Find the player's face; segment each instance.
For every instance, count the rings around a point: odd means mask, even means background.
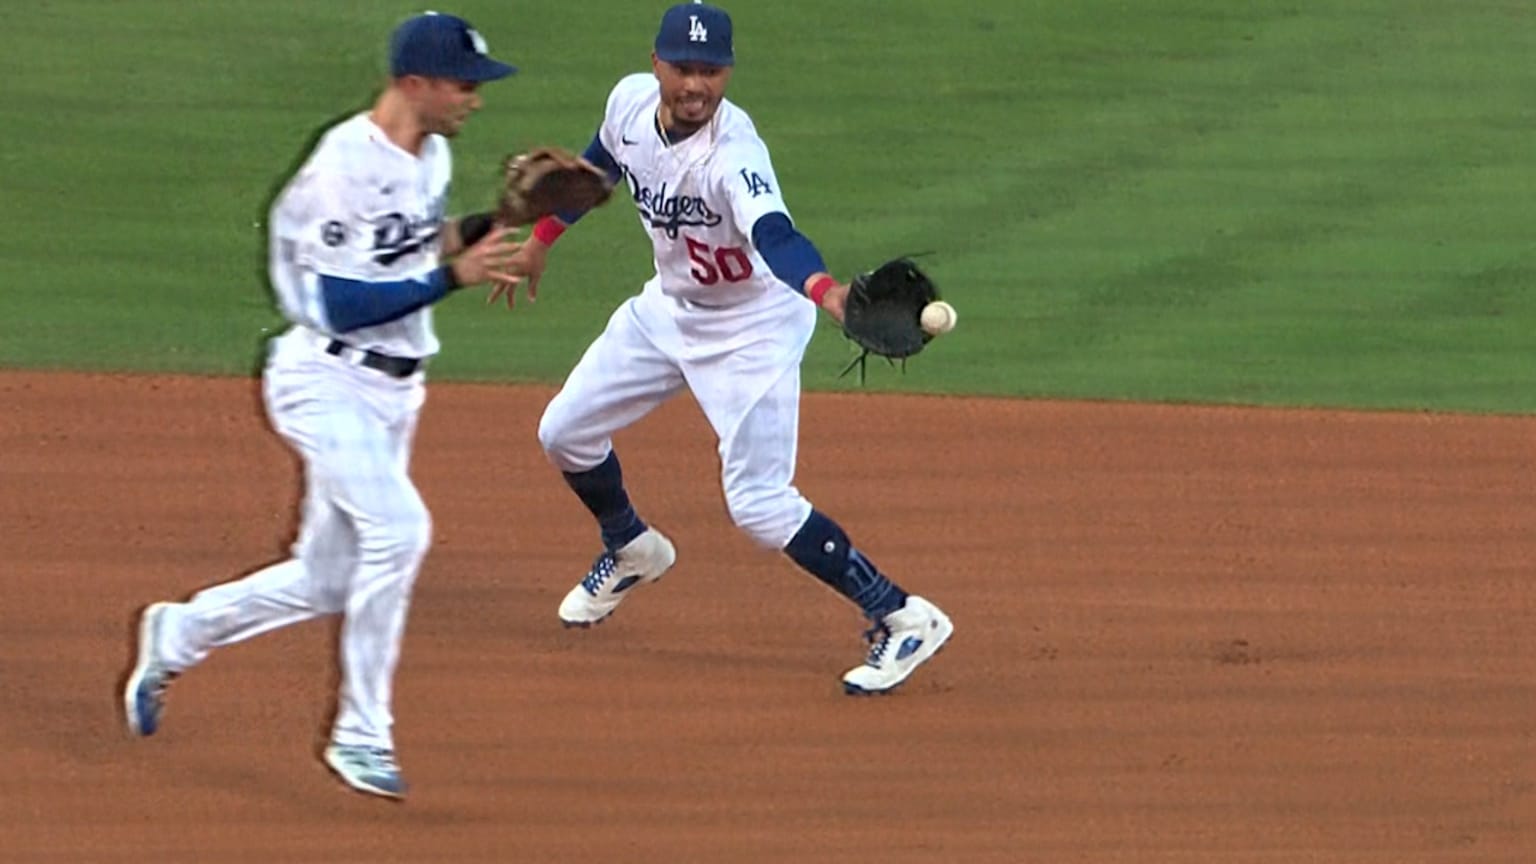
[[[674,64],[663,61],[653,55],[653,68],[660,85],[661,102],[664,112],[663,121],[674,130],[687,133],[700,129],[712,119],[723,97],[733,68],[698,64]]]
[[[427,132],[453,137],[460,131],[470,115],[481,108],[483,103],[478,83],[451,79],[431,78],[421,78],[418,90],[418,104],[423,128]]]

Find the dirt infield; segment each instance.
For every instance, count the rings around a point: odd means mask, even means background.
[[[957,622],[953,646],[895,696],[844,698],[837,677],[863,655],[858,614],[780,557],[755,550],[726,520],[709,432],[693,403],[680,399],[619,439],[636,504],[679,542],[679,567],[595,631],[562,631],[554,607],[595,553],[595,528],[538,451],[534,430],[548,390],[433,384],[421,430],[416,473],[436,520],[436,540],[416,595],[397,684],[397,736],[413,797],[401,806],[346,792],[316,760],[330,706],[333,627],[317,623],[267,635],[219,653],[174,685],[161,735],[135,742],[123,732],[116,686],[129,665],[132,617],[145,602],[180,596],[280,557],[292,527],[297,466],[262,421],[252,380],[0,374],[0,553],[0,861],[61,862],[1210,862],[1536,862],[1536,420],[860,396],[814,396],[805,402],[799,486],[902,583],[941,602]],[[849,439],[870,420],[902,445],[894,471],[871,463],[868,442]]]

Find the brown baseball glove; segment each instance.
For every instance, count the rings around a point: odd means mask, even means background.
[[[520,154],[508,155],[503,162],[503,187],[498,203],[496,222],[507,227],[530,224],[545,216],[561,211],[583,211],[605,203],[612,194],[613,186],[604,172],[582,157],[558,147],[539,147]]]

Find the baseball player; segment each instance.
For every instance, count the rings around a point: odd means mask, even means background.
[[[612,89],[601,126],[583,155],[627,186],[654,247],[656,274],[612,315],[604,332],[591,344],[543,415],[538,432],[544,451],[599,524],[604,550],[557,610],[566,626],[586,627],[605,619],[638,586],[657,580],[675,563],[676,551],[667,537],[639,517],[627,493],[611,436],[686,388],[692,392],[717,435],[723,487],[730,516],[758,545],[783,552],[795,563],[859,607],[873,623],[867,659],[841,679],[848,694],[884,693],[900,685],[950,639],[954,625],[934,603],[904,591],[862,554],[835,520],[813,507],[793,486],[799,421],[800,365],[815,326],[817,306],[841,322],[849,287],[828,274],[819,251],[793,225],[764,143],[747,113],[723,97],[734,67],[731,18],[721,8],[686,2],[665,11],[654,44],[651,72],[626,76]],[[546,265],[548,249],[581,212],[541,219],[515,256],[513,267],[533,292]],[[510,302],[515,288],[497,285],[492,298],[505,291]]]
[[[413,437],[424,398],[424,363],[439,349],[430,306],[458,287],[514,277],[503,269],[515,247],[485,213],[445,222],[451,171],[449,140],[482,104],[479,85],[511,75],[516,69],[488,56],[484,40],[467,22],[451,15],[428,13],[405,20],[391,35],[389,82],[370,110],[331,126],[275,201],[269,216],[269,272],[274,295],[292,326],[270,343],[263,376],[264,405],[272,426],[304,460],[305,491],[300,528],[290,558],[233,581],[201,591],[183,603],[151,603],[140,617],[138,655],[123,692],[128,728],[142,737],[155,733],[167,684],[217,648],[320,615],[342,614],[338,708],[324,762],[349,786],[367,793],[397,798],[406,793],[392,742],[391,690],[412,586],[430,542],[430,515],[407,472]]]

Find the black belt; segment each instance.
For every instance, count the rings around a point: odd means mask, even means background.
[[[339,340],[333,339],[326,345],[325,352],[334,356],[340,356],[346,351],[355,351],[362,355],[360,365],[379,371],[396,378],[406,378],[417,372],[425,362],[418,358],[399,357],[357,348]]]

